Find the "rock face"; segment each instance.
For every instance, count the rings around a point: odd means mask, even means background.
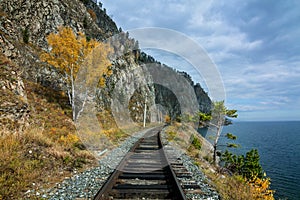
[[[195,84],[192,80],[190,75],[185,72],[181,72],[177,71],[166,65],[162,64],[154,59],[154,58],[141,52],[139,59],[139,63],[148,65],[148,71],[150,71],[153,78],[156,98],[154,103],[162,105],[165,109],[166,113],[173,119],[177,118],[181,114],[193,114],[198,111],[209,113],[211,109],[212,102],[207,93],[202,88],[199,83]]]
[[[152,83],[152,79],[148,72],[146,71],[134,61],[133,56],[128,55],[118,59],[112,65],[113,74],[107,79],[105,88],[98,91],[98,103],[100,110],[110,110],[114,114],[115,120],[119,120],[119,123],[123,123],[122,120],[126,124],[134,122],[143,122],[143,115],[145,104],[146,102],[147,109],[148,111],[151,106],[155,104],[155,99],[154,88],[148,83]],[[148,119],[150,117],[147,115]]]
[[[207,91],[206,93],[198,82],[194,87],[195,94],[197,98],[197,100],[199,104],[199,110],[205,113],[209,113],[211,111],[212,107],[212,102],[207,93]]]
[[[34,0],[30,1],[16,0],[4,0],[0,2],[1,15],[0,16],[1,20],[0,25],[0,29],[1,33],[0,38],[1,43],[0,46],[5,56],[13,60],[25,69],[23,75],[26,79],[30,79],[34,81],[40,81],[44,84],[54,81],[54,83],[49,86],[56,88],[58,78],[54,69],[43,66],[39,60],[39,52],[48,48],[46,38],[49,33],[56,32],[59,26],[69,26],[76,32],[80,31],[84,33],[88,36],[102,40],[118,32],[116,25],[95,3],[88,1],[89,8],[85,7],[81,1],[77,0],[66,0],[62,1],[58,0]]]
[[[93,38],[101,38],[105,39],[108,37],[107,36],[111,36],[115,34],[118,34],[119,32],[115,23],[106,13],[106,8],[102,9],[102,6],[100,2],[98,6],[94,1],[84,0],[83,2],[86,7],[88,12],[92,18],[95,23],[101,28],[101,32],[99,33],[95,32],[91,29],[88,33],[87,35]],[[85,20],[88,21],[88,19],[84,19],[84,24],[85,29],[90,29],[90,27],[85,22]],[[106,35],[107,35],[106,37],[102,37]]]
[[[147,121],[158,121],[158,115],[168,115],[174,120],[182,114],[194,114],[199,110],[203,112],[209,112],[211,107],[211,101],[206,92],[201,87],[199,83],[195,85],[190,76],[184,72],[179,72],[165,65],[158,62],[152,57],[140,51],[138,46],[138,42],[131,38],[130,39],[128,34],[122,32],[110,39],[110,43],[114,50],[115,61],[113,62],[111,67],[113,74],[106,79],[106,85],[105,89],[101,89],[98,94],[98,103],[100,110],[110,110],[115,109],[128,111],[129,115],[126,117],[122,115],[122,119],[130,118],[135,122],[143,122],[143,115],[146,102]],[[113,104],[117,102],[122,103],[120,105]],[[117,116],[121,116],[119,112]]]
[[[87,8],[80,0],[66,0],[62,1],[58,0],[33,0],[29,1],[17,0],[2,0],[0,6],[4,16],[2,16],[4,20],[1,23],[1,28],[5,34],[21,41],[24,39],[24,31],[28,29],[29,42],[34,44],[42,48],[46,48],[47,44],[45,38],[49,33],[57,31],[58,26],[67,26],[72,27],[75,32],[83,31],[86,34],[102,40],[118,32],[116,25],[95,3],[88,1]],[[93,16],[94,13],[97,16]]]
[[[29,107],[26,100],[26,94],[24,89],[23,79],[39,83],[44,86],[57,90],[64,90],[64,83],[56,69],[52,67],[40,62],[39,57],[40,52],[48,48],[46,37],[49,33],[57,31],[59,26],[69,26],[76,32],[80,31],[84,33],[89,37],[97,38],[99,40],[103,40],[118,32],[116,25],[95,3],[88,1],[87,8],[80,0],[33,0],[29,1],[17,0],[0,0],[0,38],[1,70],[0,74],[1,76],[0,83],[1,88],[0,117],[1,125],[8,124],[13,124],[14,127],[8,127],[13,129],[22,127],[26,122],[29,115]],[[16,64],[10,64],[9,60],[13,61]]]
[[[1,87],[6,88],[10,86],[12,93],[18,93],[18,98],[26,99],[22,88],[23,86],[22,79],[39,83],[44,86],[57,90],[65,90],[65,83],[56,69],[43,63],[38,59],[41,52],[48,49],[46,38],[47,35],[53,32],[57,32],[59,26],[69,26],[76,32],[82,31],[89,38],[94,38],[103,41],[108,38],[115,51],[111,68],[113,75],[106,78],[106,87],[98,90],[97,94],[98,110],[107,110],[118,113],[121,109],[129,112],[124,116],[118,115],[123,119],[131,119],[136,122],[140,122],[144,119],[143,114],[146,103],[147,117],[147,121],[154,120],[155,117],[150,116],[150,110],[157,110],[157,113],[164,111],[163,114],[169,114],[173,119],[184,112],[190,112],[183,109],[189,107],[189,103],[198,110],[199,109],[204,112],[208,112],[211,105],[211,101],[200,85],[195,85],[186,73],[178,73],[172,69],[155,61],[152,57],[138,51],[138,42],[133,39],[129,38],[128,33],[119,32],[115,23],[106,13],[106,9],[102,9],[101,2],[98,6],[93,0],[33,0],[29,1],[19,0],[2,0],[0,3],[0,45],[1,53],[20,67],[15,80],[11,82],[7,79],[14,77],[2,77]],[[146,67],[150,63],[155,63],[163,71],[176,77],[174,80],[170,80],[171,85],[160,84],[158,80],[155,80],[156,72]],[[179,91],[170,89],[174,82],[180,84],[175,79],[179,77],[184,78],[186,87],[181,88],[178,85]],[[18,109],[10,112],[20,112],[23,117],[29,112],[24,106],[27,101],[20,101]],[[188,99],[184,96],[183,92],[196,95],[196,104],[188,102]],[[1,108],[2,113],[11,111]],[[157,106],[164,107],[160,111]],[[1,118],[7,118],[2,115]],[[7,103],[6,107],[10,107]]]
[[[20,69],[9,61],[2,55],[0,53],[0,89],[1,93],[0,102],[0,125],[2,129],[6,129],[10,130],[19,131],[23,129],[28,123],[29,111],[27,100],[27,96],[25,91],[24,84],[21,78],[21,73]]]
[[[153,63],[151,64],[147,64],[148,71],[149,71],[153,78],[153,82],[155,83],[156,103],[164,107],[167,113],[172,119],[176,119],[178,117],[182,114],[195,114],[199,108],[193,87],[187,79],[173,69],[165,65],[157,63]]]
[[[149,113],[149,108],[155,105],[155,97],[152,77],[145,68],[142,67],[137,61],[135,50],[137,50],[138,46],[137,42],[133,39],[129,37],[128,33],[121,32],[109,39],[110,46],[114,49],[114,54],[112,57],[112,64],[110,68],[112,72],[111,76],[106,77],[106,83],[105,87],[99,89],[97,93],[97,103],[99,111],[107,111],[112,112],[116,121],[117,122],[126,124],[136,122],[143,122],[143,115],[146,102],[146,106]],[[147,121],[151,120],[148,113],[147,117]]]

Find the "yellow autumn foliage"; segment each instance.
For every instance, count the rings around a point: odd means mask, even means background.
[[[71,78],[75,79],[78,71],[82,65],[86,60],[87,56],[94,50],[97,49],[95,56],[101,58],[96,60],[99,61],[98,65],[99,67],[100,62],[102,70],[98,68],[98,71],[105,72],[107,67],[110,63],[107,57],[111,51],[110,47],[106,44],[96,41],[95,39],[87,40],[85,35],[81,31],[76,35],[70,27],[60,27],[58,33],[52,33],[47,37],[47,41],[50,47],[50,52],[43,52],[40,57],[42,61],[46,62],[58,69],[68,77],[67,81],[70,81]],[[90,69],[91,72],[95,72],[95,70],[93,71]]]
[[[60,27],[58,33],[52,33],[46,38],[50,48],[48,52],[43,52],[40,56],[41,60],[55,67],[62,73],[64,80],[67,85],[67,89],[69,101],[72,107],[73,115],[72,117],[75,122],[79,114],[75,112],[75,99],[78,92],[87,96],[88,88],[92,89],[91,92],[99,83],[99,78],[102,82],[102,86],[106,82],[102,80],[103,75],[108,76],[111,74],[110,69],[107,67],[111,64],[107,56],[112,52],[112,50],[109,45],[95,40],[96,39],[87,40],[86,36],[81,32],[75,34],[70,27]],[[80,81],[80,87],[75,87],[75,81]],[[79,90],[86,90],[84,91],[77,91]],[[83,103],[81,111],[83,110]]]
[[[171,119],[169,115],[165,115],[165,122],[167,123],[171,123]]]
[[[62,135],[59,139],[58,142],[61,143],[66,146],[72,144],[70,145],[74,144],[79,141],[78,135],[77,137],[75,134],[68,133],[70,134],[65,135],[67,136]]]
[[[254,199],[272,200],[274,200],[273,193],[274,195],[274,190],[271,190],[270,187],[271,181],[270,183],[270,178],[255,178],[249,181],[248,182],[248,183],[252,190],[252,192]]]

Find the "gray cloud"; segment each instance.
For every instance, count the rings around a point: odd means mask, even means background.
[[[250,1],[224,0],[208,0],[204,1],[192,0],[155,0],[151,1],[141,0],[115,1],[105,0],[103,2],[109,14],[114,15],[113,19],[125,30],[146,27],[159,27],[173,29],[183,33],[190,37],[203,47],[218,67],[224,82],[227,94],[227,105],[242,110],[241,119],[254,118],[255,113],[262,117],[279,119],[281,112],[285,119],[295,119],[300,120],[299,112],[300,108],[300,37],[300,2],[296,0],[287,1],[283,0],[274,1],[270,0],[263,1],[255,0]],[[176,67],[181,69],[185,68],[192,73],[187,64],[182,64],[174,58]],[[157,55],[156,60],[164,60],[163,56]],[[167,57],[167,61],[173,57]]]

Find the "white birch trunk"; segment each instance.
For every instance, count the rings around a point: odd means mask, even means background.
[[[70,70],[71,76],[70,74],[71,84],[71,89],[72,93],[71,100],[72,111],[73,117],[72,117],[74,122],[76,121],[76,117],[75,102],[75,88],[74,84],[73,69],[73,65]]]

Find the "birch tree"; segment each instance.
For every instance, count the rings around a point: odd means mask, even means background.
[[[52,33],[47,37],[47,41],[50,48],[48,52],[43,52],[40,57],[42,61],[46,62],[51,65],[58,69],[63,76],[65,84],[66,83],[69,102],[72,107],[72,118],[75,122],[81,112],[76,109],[76,95],[75,80],[78,73],[81,67],[85,67],[88,74],[88,80],[86,80],[86,84],[93,82],[92,80],[100,76],[108,71],[107,68],[110,64],[108,59],[108,55],[111,51],[110,47],[106,44],[97,41],[93,39],[88,41],[83,33],[79,32],[76,35],[70,27],[60,27],[58,33]],[[81,109],[83,109],[86,100],[86,96],[84,100],[83,100]],[[91,57],[95,56],[97,62]]]

